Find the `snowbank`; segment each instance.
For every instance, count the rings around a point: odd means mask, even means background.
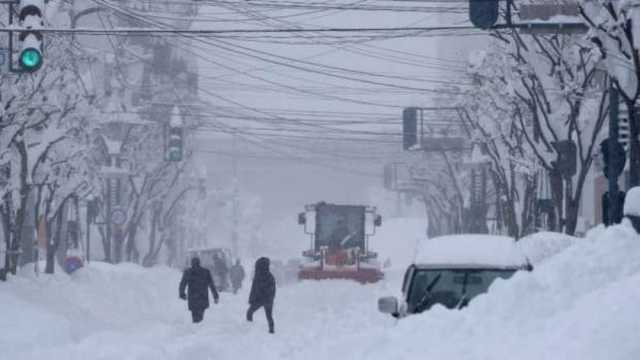
[[[627,191],[625,199],[624,208],[624,212],[623,210],[624,215],[640,216],[640,186],[636,186],[638,187],[634,187]]]
[[[574,245],[541,263],[531,273],[521,272],[508,281],[496,281],[487,294],[474,299],[468,308],[461,311],[450,311],[440,307],[429,312],[402,320],[394,330],[385,332],[370,340],[372,344],[387,344],[364,352],[353,358],[382,359],[428,359],[435,358],[462,359],[608,359],[628,360],[640,358],[640,307],[640,238],[627,223],[607,229],[597,228]]]
[[[535,265],[565,250],[581,239],[561,233],[553,232],[538,232],[520,239],[517,243],[518,247],[524,255],[528,258],[531,263]]]
[[[177,295],[177,284],[180,274],[172,269],[160,267],[150,270],[134,265],[126,264],[115,266],[98,262],[93,262],[69,276],[60,270],[55,274],[35,276],[29,268],[23,269],[20,276],[10,278],[10,282],[0,285],[0,334],[0,349],[9,349],[2,355],[12,359],[37,358],[36,354],[45,350],[57,352],[96,333],[127,333],[161,320],[166,322],[177,321],[183,303],[158,301],[164,299],[175,299]],[[62,354],[52,358],[64,358]]]

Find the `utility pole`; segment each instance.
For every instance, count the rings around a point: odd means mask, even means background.
[[[233,208],[232,231],[231,238],[232,252],[232,256],[239,257],[238,235],[239,219],[239,194],[238,167],[237,144],[237,136],[234,130],[232,142],[232,147],[233,189]]]

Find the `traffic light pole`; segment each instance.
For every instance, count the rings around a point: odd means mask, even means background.
[[[613,164],[616,164],[618,154],[613,149],[618,145],[619,129],[619,95],[614,86],[610,86],[609,101],[609,113],[610,117],[609,121],[608,156],[607,162],[609,165],[607,168],[608,188],[607,215],[608,213],[607,219],[604,219],[607,225],[611,225],[617,223],[617,215],[621,213],[619,197],[618,174]]]
[[[638,137],[640,130],[640,108],[636,106],[630,106],[629,113],[629,188],[640,185],[640,141]]]
[[[21,71],[13,67],[13,31],[8,31],[8,63],[9,71],[13,73],[20,73]],[[8,1],[3,3],[9,5],[8,18],[8,23],[11,27],[13,24],[14,5],[20,4],[18,0],[13,1]]]

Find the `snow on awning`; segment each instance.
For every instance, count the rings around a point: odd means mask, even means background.
[[[441,268],[489,268],[512,269],[520,269],[528,266],[528,261],[516,246],[515,242],[511,237],[477,234],[464,234],[445,236],[423,240],[418,246],[418,251],[414,262],[418,267]]]

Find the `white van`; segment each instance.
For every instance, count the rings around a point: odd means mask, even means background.
[[[439,237],[425,240],[419,244],[415,260],[408,268],[404,276],[401,301],[394,297],[386,297],[378,299],[378,307],[381,312],[390,314],[396,318],[425,311],[436,304],[440,304],[450,309],[458,309],[467,305],[474,297],[486,292],[496,278],[508,279],[517,271],[524,270],[531,271],[532,267],[527,258],[521,254],[512,238],[503,236],[468,234]]]

